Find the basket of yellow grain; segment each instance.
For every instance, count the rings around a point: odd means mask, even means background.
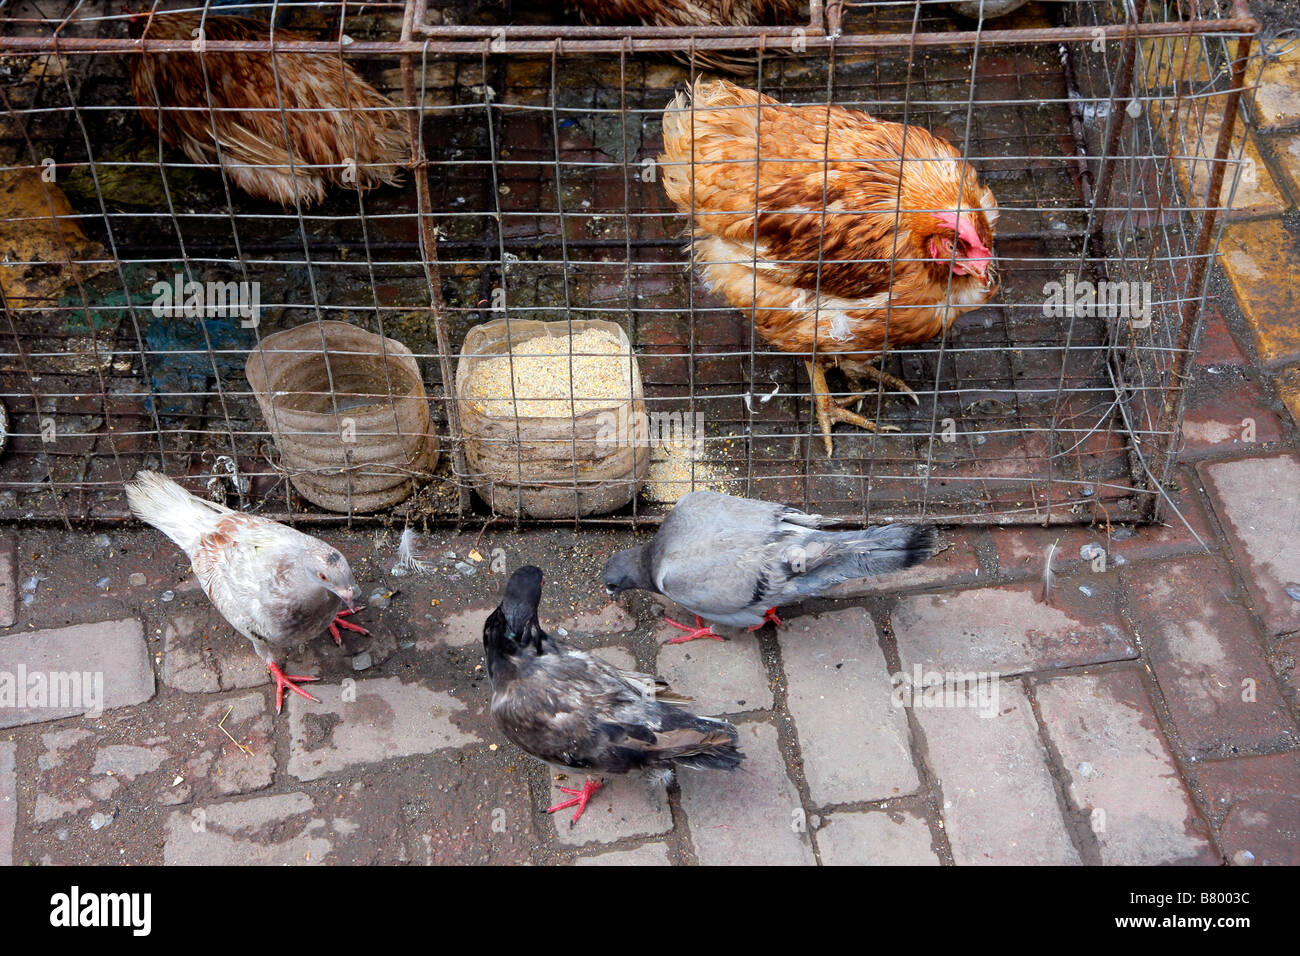
[[[496,514],[542,518],[585,516],[615,511],[635,498],[649,465],[648,448],[630,438],[646,415],[640,371],[625,331],[614,323],[597,320],[551,321],[499,319],[475,327],[467,334],[456,374],[456,388],[466,460],[474,489]]]

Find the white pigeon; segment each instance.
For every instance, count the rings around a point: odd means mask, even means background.
[[[124,488],[135,516],[163,532],[187,554],[202,589],[229,624],[251,642],[276,682],[276,712],[280,713],[286,688],[314,702],[318,700],[296,685],[317,677],[285,674],[277,662],[275,650],[293,647],[329,629],[338,645],[342,643],[338,626],[363,633],[369,632],[341,618],[363,608],[353,606],[358,589],[347,560],[338,550],[318,539],[268,519],[242,513],[196,497],[169,478],[156,472],[142,471]]]
[[[708,491],[696,491],[681,497],[648,544],[615,553],[606,563],[602,579],[611,598],[629,589],[641,589],[664,595],[696,615],[694,627],[665,618],[666,623],[687,633],[668,642],[673,644],[700,638],[723,639],[700,619],[755,630],[769,620],[779,627],[778,607],[821,595],[840,582],[906,569],[927,559],[935,552],[934,527],[896,524],[846,531],[821,530],[831,520],[787,506]]]

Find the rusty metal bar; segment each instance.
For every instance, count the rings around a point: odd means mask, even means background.
[[[832,44],[842,50],[897,48],[903,45],[930,47],[967,47],[978,41],[983,46],[1068,42],[1190,35],[1234,38],[1259,29],[1253,17],[1217,20],[1096,26],[923,33],[907,36],[896,34],[846,34],[838,37],[782,34],[778,28],[762,28],[758,33],[742,36],[693,36],[693,48],[702,51],[753,49],[758,41],[773,49],[792,50],[797,42],[806,50],[829,50]],[[205,41],[206,52],[283,53],[344,53],[360,57],[425,53],[448,54],[492,53],[533,54],[569,54],[661,52],[681,53],[681,38],[642,38],[619,31],[619,39],[531,39],[493,44],[491,39],[465,41],[411,40],[342,42],[305,40]],[[0,36],[0,54],[176,53],[192,52],[190,40],[133,39],[128,37],[46,37]]]
[[[411,174],[416,187],[419,240],[434,325],[451,453],[456,472],[462,474],[467,472],[458,405],[454,397],[455,377],[451,361],[452,349],[446,323],[438,265],[437,232],[431,218],[433,205],[430,193],[421,126],[423,109],[405,111],[412,152]],[[401,56],[401,72],[404,95],[408,108],[419,102],[414,76],[413,53],[407,52]],[[471,507],[469,487],[461,483],[458,487],[458,509],[460,517],[467,514]],[[409,2],[404,17],[402,36],[404,41],[409,41],[413,25],[414,4]],[[419,88],[422,97],[423,85],[422,81]]]
[[[1177,349],[1159,421],[1159,429],[1180,429],[1185,405],[1181,398],[1190,379],[1188,367],[1199,344],[1201,325],[1199,319],[1204,304],[1209,273],[1210,250],[1215,238],[1223,184],[1240,102],[1245,89],[1246,74],[1254,33],[1239,37],[1233,66],[1231,84],[1223,106],[1224,116],[1219,132],[1206,197],[1206,204],[1196,244],[1188,290],[1198,294],[1188,297],[1184,305]],[[1174,457],[1174,441],[1158,445],[1149,467],[1152,478],[1161,484],[1166,478]],[[1149,521],[1159,520],[1162,497],[1156,496],[1148,501]]]
[[[1107,138],[1100,157],[1100,170],[1095,194],[1096,198],[1095,209],[1101,209],[1107,204],[1113,179],[1113,162],[1124,129],[1126,112],[1118,105],[1129,99],[1136,62],[1137,32],[1130,32],[1125,35],[1122,49],[1116,94],[1112,99],[1108,117],[1109,127]],[[1135,26],[1140,25],[1145,12],[1147,0],[1135,0],[1133,20],[1129,22]],[[1095,229],[1100,230],[1103,224],[1099,215],[1094,222]]]

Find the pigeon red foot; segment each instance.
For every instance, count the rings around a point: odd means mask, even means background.
[[[344,620],[343,618],[365,609],[365,605],[356,607],[340,610],[329,627],[330,632],[337,646],[342,646],[342,638],[338,629],[340,627],[366,635],[371,633],[363,627]]]
[[[581,790],[562,787],[559,788],[561,792],[573,796],[573,799],[560,803],[548,808],[546,812],[550,814],[576,805],[577,809],[571,820],[571,824],[576,822],[582,814],[592,796],[604,786],[601,782],[588,779]]]
[[[699,615],[695,615],[695,627],[687,626],[666,617],[663,620],[668,624],[687,633],[666,642],[670,644],[678,644],[701,638],[707,638],[720,641],[725,639],[713,631],[711,625],[705,625]]]
[[[764,627],[767,622],[773,623],[778,629],[784,626],[784,623],[777,613],[777,607],[772,607],[767,610],[764,615],[764,621],[745,629],[751,632],[756,631]]]
[[[318,681],[320,678],[314,676],[286,675],[276,663],[270,662],[267,666],[276,683],[276,714],[281,713],[284,693],[286,688],[311,701],[319,703],[319,699],[297,686],[295,682],[307,682]]]

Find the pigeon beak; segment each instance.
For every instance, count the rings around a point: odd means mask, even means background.
[[[342,588],[335,592],[344,602],[349,609],[354,608],[355,598],[355,588],[350,586]]]

